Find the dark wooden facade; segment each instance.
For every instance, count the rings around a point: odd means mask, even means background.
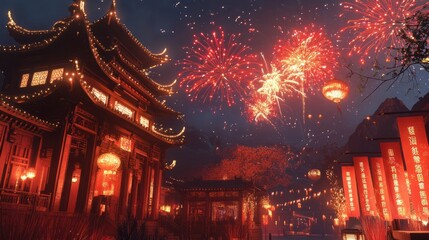
[[[17,207],[35,207],[40,210],[57,212],[107,214],[113,218],[123,216],[129,212],[139,220],[157,220],[162,173],[165,163],[165,149],[183,143],[184,129],[180,114],[165,105],[163,100],[173,94],[172,85],[161,85],[148,76],[148,70],[168,61],[166,54],[153,54],[141,44],[120,21],[116,14],[116,5],[114,0],[108,14],[91,23],[87,18],[83,0],[75,0],[69,8],[70,16],[57,22],[48,30],[28,30],[16,24],[10,13],[7,29],[17,44],[13,46],[0,46],[0,78],[2,82],[0,98],[0,202],[4,206]],[[121,160],[118,169],[101,169],[96,160],[104,153],[112,153]],[[31,169],[35,170],[35,178],[26,178]]]
[[[262,235],[261,227],[262,199],[264,192],[252,182],[238,179],[232,180],[196,180],[184,183],[176,188],[181,195],[183,203],[183,211],[181,217],[181,225],[187,227],[182,229],[186,238],[196,238],[200,237],[205,239],[212,238],[233,239],[260,239]]]

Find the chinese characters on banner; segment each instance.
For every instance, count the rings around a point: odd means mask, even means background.
[[[355,171],[356,173],[356,177],[358,188],[360,200],[361,210],[363,216],[374,216],[378,215],[376,209],[376,202],[374,190],[369,166],[368,157],[362,157],[353,157]]]
[[[358,200],[357,186],[356,183],[355,170],[353,166],[342,166],[342,176],[344,193],[347,206],[347,211],[348,217],[358,217],[360,216],[360,212]]]
[[[410,218],[410,207],[408,194],[407,190],[405,174],[404,169],[401,148],[399,142],[384,142],[380,144],[381,152],[383,159],[385,168],[387,183],[390,195],[390,199],[392,199],[393,205],[392,214],[394,219],[406,219]]]
[[[412,196],[412,202],[416,215],[421,219],[427,220],[429,215],[429,204],[428,200],[429,186],[429,162],[428,158],[429,156],[428,141],[426,135],[425,124],[422,116],[415,116],[411,117],[401,117],[397,118],[397,122],[406,166],[410,183]]]
[[[392,221],[391,210],[391,203],[389,195],[384,167],[383,160],[381,157],[370,158],[371,171],[374,182],[373,181],[375,193],[376,194],[377,206],[380,211],[382,219],[386,221]]]

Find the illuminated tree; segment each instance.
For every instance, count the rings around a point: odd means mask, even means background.
[[[290,178],[285,171],[290,165],[289,162],[294,156],[290,150],[282,147],[250,147],[239,145],[230,150],[218,165],[206,169],[204,176],[208,179],[233,179],[236,177],[240,177],[246,180],[252,180],[259,185],[268,188],[283,184],[285,186],[289,184]]]
[[[336,166],[332,165],[326,171],[326,175],[331,187],[331,205],[335,211],[338,219],[340,219],[342,223],[346,223],[345,222],[347,215],[346,202],[344,194],[343,188],[339,181],[340,176],[335,172],[335,167]]]

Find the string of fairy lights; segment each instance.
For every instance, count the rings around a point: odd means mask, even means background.
[[[304,202],[321,197],[333,191],[333,189],[331,188],[329,189],[324,189],[320,191],[309,194],[305,194],[307,195],[305,197],[301,197],[293,200],[287,201],[283,203],[276,204],[276,207],[284,207],[297,205]],[[307,193],[310,192],[311,191],[306,191]],[[327,203],[328,205],[330,204],[328,203]]]
[[[184,139],[184,137],[185,127],[184,127],[177,133],[173,134],[169,134],[161,132],[164,129],[161,127],[157,127],[153,124],[149,132],[154,134],[158,137],[160,137],[164,139],[164,140],[168,142],[179,143],[183,143]],[[92,87],[85,81],[80,79],[80,83],[82,87],[88,95],[92,98],[94,98],[94,102],[96,103],[100,102],[100,104],[97,104],[107,109],[111,110],[113,110],[108,107],[102,102],[98,101],[96,96],[94,96],[91,92]],[[125,118],[130,122],[143,129],[146,131],[148,129],[135,122],[127,116],[125,116],[119,112],[118,115]]]
[[[21,114],[24,117],[28,119],[36,120],[36,121],[45,125],[51,128],[55,128],[59,126],[59,123],[54,123],[44,120],[25,111],[21,109],[14,106],[7,101],[4,97],[4,95],[0,95],[0,104],[5,107],[10,109],[14,112]]]

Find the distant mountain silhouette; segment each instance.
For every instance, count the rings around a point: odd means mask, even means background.
[[[349,139],[344,148],[346,153],[342,160],[343,161],[352,161],[352,156],[365,155],[375,156],[381,154],[376,154],[380,151],[379,146],[380,141],[394,141],[398,139],[399,135],[397,130],[396,119],[397,115],[387,113],[407,112],[409,110],[402,101],[396,98],[389,98],[380,104],[379,108],[375,111],[373,115],[363,120],[357,127],[354,132],[350,135]]]
[[[419,101],[412,107],[411,111],[425,111],[429,110],[429,93],[428,93],[423,97],[419,98]]]

